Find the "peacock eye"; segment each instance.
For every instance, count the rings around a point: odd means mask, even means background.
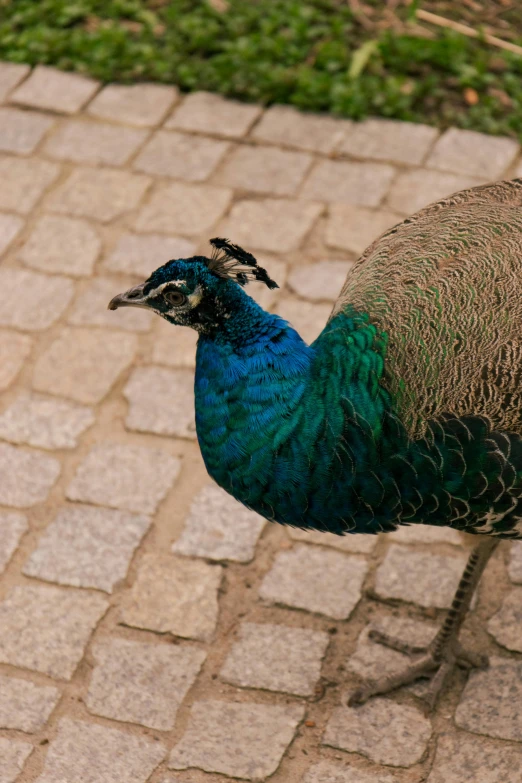
[[[171,304],[177,306],[181,305],[186,301],[186,297],[181,291],[177,290],[169,290],[164,293],[165,300]]]

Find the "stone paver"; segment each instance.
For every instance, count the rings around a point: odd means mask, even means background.
[[[203,91],[190,94],[186,96],[180,106],[176,108],[163,127],[177,130],[221,136],[228,138],[240,138],[244,136],[261,113],[262,109],[258,106],[245,104]]]
[[[139,783],[145,783],[164,756],[166,751],[161,743],[148,738],[138,737],[111,727],[64,718],[59,722],[57,736],[50,744],[42,774],[36,779],[36,783],[56,783],[60,781],[81,781],[85,783]]]
[[[280,300],[277,305],[277,313],[290,323],[306,343],[311,344],[319,335],[325,326],[330,315],[332,308],[330,304],[318,303],[306,303],[296,298],[285,297]]]
[[[160,131],[155,134],[135,160],[134,167],[139,171],[160,176],[167,176],[192,182],[200,182],[206,180],[215,169],[229,148],[229,143],[180,133],[173,131]]]
[[[87,217],[104,222],[108,222],[132,210],[138,206],[150,183],[150,178],[140,174],[133,174],[115,169],[100,169],[76,168],[68,178],[51,196],[48,201],[48,207],[53,211],[74,216]]]
[[[144,142],[148,135],[147,131],[135,128],[125,128],[106,123],[74,119],[67,121],[58,128],[45,144],[43,150],[48,156],[61,160],[94,165],[103,164],[117,166],[125,164]]]
[[[58,337],[37,361],[33,375],[33,387],[39,391],[64,396],[81,403],[94,404],[100,401],[109,391],[122,371],[127,368],[134,358],[137,344],[135,336],[117,331],[64,328]]]
[[[168,111],[178,99],[179,93],[175,87],[150,83],[127,85],[107,85],[100,91],[90,103],[87,109],[88,114],[99,118],[140,127],[152,127],[160,123]]]
[[[28,681],[0,675],[0,728],[15,729],[29,733],[37,732],[44,726],[59,700],[61,695],[59,689],[52,686],[37,686]]]
[[[451,734],[447,732],[439,737],[433,767],[426,783],[489,783],[518,783],[520,770],[522,763],[522,749],[488,740],[462,732]]]
[[[0,485],[0,504],[20,508],[27,508],[42,502],[46,499],[60,472],[60,463],[53,457],[40,454],[5,443],[0,443],[0,474],[2,478]]]
[[[316,544],[322,546],[329,546],[346,552],[360,554],[368,554],[372,552],[378,540],[377,536],[362,534],[352,534],[341,536],[317,531],[313,531],[296,528],[287,528],[287,533],[291,539],[304,542],[310,544]]]
[[[307,153],[285,151],[272,147],[257,146],[259,147],[242,146],[235,149],[229,157],[222,168],[219,179],[223,184],[240,190],[279,195],[294,195],[311,165],[312,157]]]
[[[5,62],[0,62],[0,102],[3,102],[8,96],[10,92],[28,76],[30,72],[30,68],[28,65]]]
[[[367,158],[382,161],[388,161],[405,164],[421,164],[439,134],[438,129],[425,125],[381,119],[368,119],[362,122],[353,124],[345,136],[344,140],[338,149],[339,153],[359,158]]]
[[[88,284],[77,296],[70,313],[68,320],[70,324],[78,326],[96,326],[108,328],[123,329],[128,331],[145,332],[150,328],[154,314],[143,309],[131,308],[123,308],[116,319],[113,311],[109,311],[107,307],[109,301],[117,294],[129,287],[128,281],[121,283],[112,278],[97,277]]]
[[[301,191],[301,198],[315,201],[332,202],[339,202],[371,207],[377,207],[384,197],[390,185],[395,173],[395,168],[386,164],[334,161],[320,161],[315,167],[307,179]]]
[[[109,271],[127,273],[147,278],[155,268],[169,260],[180,258],[188,258],[194,256],[196,247],[194,242],[180,237],[169,237],[156,234],[142,235],[127,233],[120,237],[115,247],[104,263],[104,267]]]
[[[21,539],[28,529],[28,524],[27,519],[24,515],[17,512],[0,512],[0,529],[2,532],[0,539],[0,574],[4,571],[12,556],[18,547]]]
[[[0,213],[0,256],[1,256],[21,230],[23,224],[23,220],[17,216]]]
[[[357,708],[339,707],[334,710],[323,737],[324,744],[354,753],[360,753],[374,762],[394,767],[409,767],[421,760],[425,752],[432,733],[431,723],[417,708],[382,698],[376,698]]]
[[[223,680],[237,686],[285,692],[302,696],[313,695],[315,686],[320,677],[322,660],[329,642],[329,637],[327,633],[300,628],[292,628],[279,625],[244,623],[239,628],[239,639],[233,645],[221,671],[220,675]]]
[[[78,442],[78,437],[96,420],[93,411],[89,408],[65,401],[22,392],[0,416],[0,438],[18,444],[25,444],[44,449],[75,448]]]
[[[3,630],[0,639],[0,662],[41,672],[57,679],[70,679],[83,655],[85,647],[94,628],[108,608],[107,600],[100,595],[62,589],[57,587],[25,585],[13,587],[0,604],[0,624]]]
[[[118,510],[77,505],[64,507],[44,532],[36,548],[23,568],[24,574],[60,584],[87,588],[91,587],[111,593],[115,585],[126,576],[131,558],[151,524],[151,518],[144,516],[139,516]]]
[[[325,241],[328,246],[345,250],[355,254],[360,255],[374,240],[391,227],[402,221],[400,216],[388,210],[374,210],[347,204],[332,204],[329,209],[328,217],[325,230]]]
[[[16,377],[20,371],[31,350],[32,341],[28,336],[12,331],[0,329],[0,390],[6,389]]]
[[[339,295],[347,274],[352,265],[350,262],[330,260],[325,260],[313,264],[298,266],[293,269],[288,278],[288,286],[297,294],[302,297],[313,300],[324,300],[335,301]]]
[[[2,762],[0,769],[0,783],[14,783],[24,766],[25,762],[33,750],[33,746],[29,743],[18,740],[10,740],[0,736],[0,758]]]
[[[522,542],[515,541],[511,543],[510,547],[508,571],[510,580],[516,584],[522,584]]]
[[[14,108],[1,107],[0,112],[0,151],[27,155],[34,151],[47,132],[55,123],[55,119],[32,112],[23,111]]]
[[[163,319],[156,319],[153,336],[152,359],[154,363],[166,365],[173,367],[186,367],[194,368],[198,334],[194,329],[175,327]]]
[[[510,650],[518,652],[522,652],[522,633],[521,629],[522,613],[522,588],[516,588],[505,595],[501,606],[498,612],[491,617],[487,626],[489,632],[499,644]]]
[[[320,204],[296,202],[279,199],[266,199],[262,200],[244,200],[234,204],[229,217],[220,228],[220,235],[230,237],[234,243],[249,248],[264,250],[270,252],[286,252],[297,249],[323,210]]]
[[[137,218],[135,226],[137,231],[150,232],[157,231],[161,233],[174,234],[178,233],[190,236],[194,235],[207,234],[214,225],[223,215],[227,209],[232,199],[232,190],[210,186],[199,186],[182,183],[173,183],[166,186],[159,187],[146,206],[142,208]]]
[[[188,691],[193,685],[206,657],[206,653],[198,648],[132,642],[122,639],[113,639],[95,644],[93,652],[97,665],[94,669],[86,699],[86,706],[92,713],[117,720],[139,724],[161,730],[171,730],[174,726],[177,712]]]
[[[522,663],[516,660],[491,656],[489,669],[473,671],[468,680],[455,715],[455,721],[458,726],[474,733],[507,740],[522,741],[522,725],[519,706],[522,696]]]
[[[207,641],[213,636],[218,616],[218,604],[217,595],[222,577],[222,566],[210,565],[200,560],[191,560],[158,553],[145,555],[141,562],[137,577],[131,590],[125,597],[121,617],[123,624],[162,633],[167,632],[180,637]]]
[[[376,584],[376,592],[383,598],[410,601],[426,607],[448,608],[450,604],[465,566],[467,558],[465,554],[448,556],[413,551],[406,547],[394,544],[390,547],[382,565],[377,569]]]
[[[125,422],[128,429],[143,432],[150,432],[155,434],[194,439],[196,436],[193,392],[194,386],[194,373],[186,369],[172,369],[150,366],[148,367],[138,367],[134,369],[124,390],[124,394],[129,403],[129,410]]]
[[[427,545],[436,544],[447,544],[455,546],[462,546],[464,542],[463,536],[457,531],[447,527],[438,527],[430,525],[421,525],[415,524],[400,526],[395,532],[386,535],[395,543],[415,545],[413,544],[421,544]]]
[[[58,276],[52,277],[21,269],[4,268],[0,272],[0,284],[3,294],[0,315],[0,326],[9,326],[32,331],[40,331],[48,327],[57,320],[68,305],[73,295],[74,289],[73,283],[67,278]]]
[[[458,191],[477,186],[484,183],[486,179],[481,171],[475,178],[455,173],[446,173],[421,169],[402,172],[398,176],[391,188],[386,203],[394,210],[405,215],[409,215],[432,203],[449,196]]]
[[[91,274],[101,249],[101,241],[94,227],[85,221],[66,217],[51,215],[44,215],[39,219],[27,240],[18,253],[18,257],[26,264],[31,267],[47,273],[61,273],[76,277]]]
[[[11,94],[10,101],[39,109],[44,109],[67,114],[73,114],[80,110],[98,89],[100,83],[77,74],[67,73],[42,65],[38,65],[27,79]]]
[[[283,146],[289,146],[308,151],[329,154],[335,150],[351,127],[350,121],[336,119],[329,116],[304,113],[291,107],[275,105],[269,108],[251,133],[255,139]]]
[[[2,184],[0,191],[0,209],[12,210],[24,214],[28,214],[36,204],[46,190],[58,176],[60,168],[57,164],[37,159],[25,159],[0,156],[0,177]]]
[[[427,167],[494,180],[500,178],[515,158],[520,149],[519,144],[514,140],[506,138],[490,136],[474,131],[450,128],[442,136],[437,142],[427,160]]]
[[[390,776],[387,772],[363,770],[358,767],[351,767],[341,764],[341,765],[324,761],[312,765],[302,780],[302,783],[395,783],[395,778]]]
[[[293,550],[281,552],[277,555],[273,566],[264,579],[260,589],[260,597],[267,601],[322,614],[338,619],[347,619],[357,604],[361,596],[361,589],[367,570],[367,563],[362,557],[350,556],[326,548],[303,545],[297,545]]]
[[[236,704],[212,700],[196,702],[192,708],[188,727],[180,742],[173,749],[168,763],[171,768],[180,769],[195,767],[207,771],[253,780],[266,778],[275,772],[286,749],[292,740],[297,727],[303,716],[303,708],[295,705],[284,707],[261,704]]]
[[[179,554],[197,556],[217,560],[230,560],[238,562],[249,562],[253,559],[257,542],[267,522],[256,513],[246,508],[216,485],[208,484],[194,497],[181,535],[173,546],[173,551]]]
[[[113,442],[103,442],[95,445],[78,467],[76,474],[66,491],[68,499],[123,509],[147,514],[155,512],[159,504],[164,498],[176,479],[180,469],[180,461],[164,450],[132,445],[125,445]]]

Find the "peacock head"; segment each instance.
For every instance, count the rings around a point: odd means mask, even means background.
[[[146,281],[113,298],[107,307],[111,310],[126,306],[148,308],[174,324],[192,327],[202,334],[219,327],[223,320],[229,318],[231,309],[236,306],[240,288],[252,280],[263,282],[270,288],[278,287],[263,268],[259,267],[254,256],[226,239],[214,238],[209,241],[213,249],[210,257],[196,256],[186,259],[171,260],[154,271]]]

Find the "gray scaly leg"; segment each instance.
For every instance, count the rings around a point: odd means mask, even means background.
[[[431,676],[431,682],[425,698],[430,708],[433,708],[448,676],[456,664],[465,666],[466,668],[487,666],[487,658],[463,649],[458,640],[459,632],[468,611],[475,590],[490,557],[500,541],[491,537],[484,537],[472,551],[470,555],[449,610],[443,623],[430,645],[425,649],[410,646],[399,640],[377,631],[370,632],[370,638],[400,652],[416,656],[412,663],[401,672],[383,677],[367,683],[352,694],[348,702],[349,706],[363,704],[374,695],[387,693],[397,688],[408,684],[421,677]]]

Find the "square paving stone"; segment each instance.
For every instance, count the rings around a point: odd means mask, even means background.
[[[496,137],[473,131],[454,128],[450,128],[441,137],[435,145],[427,161],[427,167],[491,179],[499,179],[514,160],[520,149],[519,145],[515,140],[503,137]]]
[[[277,554],[272,568],[265,577],[260,589],[260,596],[263,600],[326,615],[338,619],[348,619],[360,599],[362,586],[368,567],[366,561],[360,557],[347,555],[321,547],[299,545],[289,551],[284,551]]]
[[[382,119],[369,119],[359,123],[354,123],[344,139],[338,150],[341,154],[347,154],[355,157],[409,164],[420,164],[423,160],[439,134],[436,128],[421,124]]]
[[[325,115],[303,113],[291,107],[275,105],[269,108],[263,115],[261,119],[252,132],[253,138],[283,146],[289,146],[313,152],[329,154],[338,146],[351,126],[351,122],[347,120],[341,120]]]
[[[150,366],[150,367],[135,367],[124,389],[124,394],[129,403],[129,411],[125,421],[127,429],[143,432],[151,432],[155,434],[194,439],[196,435],[194,401],[194,373],[186,369],[171,369]]]
[[[28,336],[17,333],[17,332],[0,329],[0,390],[6,389],[16,377],[20,371],[30,353],[32,342]]]
[[[171,107],[179,98],[178,88],[169,86],[150,83],[143,83],[128,86],[111,84],[104,87],[95,97],[88,106],[87,111],[90,115],[117,122],[142,127],[151,127],[159,124]]]
[[[20,231],[23,225],[23,220],[15,215],[4,214],[0,213],[0,255],[2,255]]]
[[[313,300],[326,300],[335,301],[339,295],[347,274],[352,265],[350,262],[329,260],[325,260],[313,264],[301,265],[293,268],[288,279],[288,285],[295,293],[302,297]]]
[[[508,569],[510,580],[516,584],[522,584],[522,541],[513,541],[510,545],[510,551]]]
[[[282,196],[295,194],[312,162],[312,156],[306,153],[285,151],[272,147],[262,147],[240,146],[233,151],[226,161],[218,177],[223,184],[238,189]]]
[[[29,681],[0,675],[0,728],[14,729],[30,733],[37,732],[43,727],[59,700],[61,695],[57,688],[50,686],[38,686]]]
[[[262,112],[261,106],[245,104],[238,101],[229,100],[212,93],[202,91],[187,95],[181,104],[168,119],[165,124],[164,128],[222,136],[229,138],[239,138],[245,136],[252,125]]]
[[[218,591],[222,576],[222,566],[208,564],[200,560],[190,560],[163,554],[146,554],[141,561],[137,577],[131,590],[124,598],[121,620],[126,625],[192,639],[207,641],[211,638],[216,626],[218,615]]]
[[[316,545],[332,547],[346,552],[360,554],[368,554],[372,552],[376,545],[378,540],[377,536],[362,534],[348,534],[344,536],[340,536],[324,532],[288,527],[286,531],[289,537],[294,540]]]
[[[464,539],[458,531],[447,527],[439,527],[431,525],[414,524],[412,525],[402,525],[395,531],[385,535],[387,539],[400,544],[423,544],[427,545],[436,544],[446,544],[463,547],[464,543]]]
[[[0,626],[4,629],[0,641],[0,662],[41,672],[57,679],[70,679],[83,655],[91,634],[108,607],[106,599],[100,595],[45,586],[31,586],[13,587],[0,606]]]
[[[113,169],[98,169],[78,168],[73,170],[69,177],[50,197],[48,205],[52,211],[76,216],[89,217],[102,222],[109,222],[136,208],[144,195],[151,181],[148,177]]]
[[[31,507],[46,499],[51,488],[57,479],[61,469],[59,462],[51,456],[43,455],[7,444],[0,443],[0,474],[2,478],[0,485],[0,504],[20,508]]]
[[[487,628],[489,632],[499,644],[510,650],[518,652],[522,652],[522,588],[515,588],[508,593],[504,598],[501,607],[497,613],[490,618]]]
[[[125,164],[147,138],[148,132],[144,130],[85,120],[74,119],[64,122],[45,143],[43,150],[45,154],[60,160],[68,160],[73,162],[97,165],[102,164],[117,166]]]
[[[312,171],[302,188],[301,197],[305,199],[328,202],[338,202],[373,207],[377,207],[386,194],[395,174],[395,169],[391,166],[384,164],[335,161],[320,161]]]
[[[91,275],[101,249],[101,241],[94,228],[87,221],[52,215],[44,215],[39,219],[29,237],[18,253],[18,257],[29,266],[50,273],[62,273],[73,276]]]
[[[156,319],[152,345],[152,361],[156,363],[176,367],[195,368],[195,362],[198,333],[190,328],[177,328],[163,319]]]
[[[393,209],[405,215],[410,215],[430,204],[438,201],[451,195],[456,192],[486,183],[487,179],[479,174],[477,178],[451,173],[445,173],[419,169],[410,171],[401,172],[391,187],[386,203]]]
[[[262,704],[238,704],[215,701],[201,701],[194,704],[186,731],[180,742],[174,747],[168,762],[169,767],[176,769],[195,767],[207,771],[252,780],[264,779],[275,772],[286,749],[293,739],[298,725],[303,718],[304,708],[295,705],[283,707]]]
[[[47,754],[43,771],[34,783],[73,783],[144,783],[149,780],[150,775],[163,758],[166,751],[164,746],[160,743],[105,726],[64,718],[59,721],[57,736],[50,744]]]
[[[302,779],[301,783],[396,783],[396,778],[389,775],[388,773],[379,771],[373,771],[331,763],[327,761],[322,761],[312,765],[308,771]]]
[[[266,524],[266,520],[237,501],[218,486],[208,484],[200,491],[193,500],[181,535],[172,548],[175,553],[219,560],[230,560],[238,562],[250,562],[254,557],[256,544]]]
[[[376,698],[357,708],[339,707],[335,709],[325,731],[323,744],[354,753],[360,753],[376,763],[397,767],[409,767],[420,761],[426,751],[432,732],[431,723],[418,709],[383,698]]]
[[[424,607],[448,608],[450,605],[467,561],[466,554],[450,556],[445,556],[415,551],[403,546],[393,544],[389,549],[383,562],[376,572],[376,592],[384,599],[399,599],[417,604]]]
[[[94,423],[95,417],[93,412],[90,408],[65,401],[22,392],[0,416],[0,438],[19,444],[25,444],[51,450],[63,448],[76,448],[79,436]]]
[[[30,73],[30,66],[23,64],[18,64],[6,62],[0,62],[0,102],[3,102],[11,91]]]
[[[322,210],[322,205],[279,199],[265,199],[263,200],[244,200],[234,204],[229,217],[220,228],[220,236],[232,237],[232,241],[248,249],[253,248],[276,253],[282,253],[297,249],[318,218]]]
[[[0,111],[0,151],[27,155],[34,151],[37,146],[47,132],[55,122],[55,119],[33,112],[23,111],[18,109],[3,107]]]
[[[80,110],[99,88],[99,83],[93,80],[77,74],[63,72],[54,68],[38,65],[31,74],[15,91],[11,96],[10,101],[41,109],[46,109],[67,114],[71,114]]]
[[[401,216],[387,210],[373,210],[346,204],[332,204],[329,211],[325,232],[325,241],[328,246],[345,250],[360,255],[374,240],[391,227],[402,221]]]
[[[33,749],[32,745],[23,741],[11,740],[0,737],[0,758],[2,762],[0,769],[0,783],[14,783],[24,766],[25,762]]]
[[[42,356],[37,360],[33,375],[33,385],[36,390],[70,398],[81,403],[94,404],[100,401],[109,391],[119,376],[133,361],[137,345],[136,336],[106,329],[98,330],[75,328],[65,328]]]
[[[169,237],[156,234],[140,235],[126,233],[120,237],[116,246],[104,263],[104,267],[110,271],[127,273],[147,278],[155,268],[170,260],[181,258],[190,258],[195,254],[196,246],[194,242],[183,238],[173,236]]]
[[[455,715],[455,721],[458,726],[474,733],[507,740],[522,741],[522,719],[520,708],[522,697],[522,663],[515,660],[491,656],[489,669],[473,671],[468,680]]]
[[[141,332],[148,331],[154,316],[152,312],[135,308],[120,308],[116,316],[114,311],[109,311],[107,306],[109,301],[118,293],[130,287],[128,282],[119,282],[113,278],[97,277],[87,284],[77,296],[68,318],[69,323],[78,326],[89,326],[112,327],[129,331],[137,331]]]
[[[0,574],[4,571],[7,564],[18,547],[21,539],[28,529],[27,518],[22,514],[15,512],[0,512],[0,529],[2,533],[0,540]]]
[[[438,739],[434,763],[426,783],[487,783],[518,783],[522,766],[522,749],[512,746],[507,746],[503,743],[494,742],[462,732],[441,734]]]
[[[151,518],[117,510],[87,506],[67,506],[60,510],[54,520],[43,533],[37,547],[23,568],[24,574],[64,585],[99,589],[112,594],[115,585],[126,576],[130,562],[136,549],[150,526]]]
[[[221,670],[220,675],[223,680],[237,686],[285,692],[302,696],[313,695],[315,686],[320,677],[322,660],[329,642],[328,633],[299,628],[292,628],[279,625],[244,623],[239,627],[239,640],[234,643]]]
[[[22,269],[5,268],[0,271],[0,284],[2,291],[2,307],[0,311],[0,326],[13,326],[22,330],[39,331],[46,329],[59,318],[68,305],[73,295],[74,285],[68,278],[55,276],[53,277]]]
[[[97,664],[94,669],[86,699],[86,706],[92,713],[116,720],[141,724],[155,729],[168,731],[174,728],[177,712],[187,693],[194,683],[206,657],[206,653],[194,647],[138,643],[121,639],[111,639],[95,645],[93,652]]]
[[[206,180],[215,169],[230,147],[228,142],[221,141],[179,133],[172,131],[158,131],[146,145],[134,163],[134,168],[145,173],[176,178],[193,182],[200,182]]]
[[[232,190],[210,186],[198,186],[181,183],[173,183],[167,186],[160,186],[156,191],[146,206],[140,211],[135,224],[136,230],[146,232],[157,231],[168,234],[178,233],[183,235],[196,236],[207,233],[223,215],[227,209],[232,199]]]
[[[95,445],[80,464],[74,477],[67,490],[67,499],[119,508],[146,514],[155,512],[159,504],[165,497],[179,474],[180,461],[163,450],[106,441]]]
[[[37,159],[24,159],[0,156],[0,179],[2,183],[0,190],[0,208],[26,214],[30,212],[45,191],[58,176],[60,168],[57,164]]]
[[[285,297],[284,299],[280,299],[277,305],[277,313],[291,324],[307,344],[311,344],[321,333],[327,322],[332,310],[331,304],[315,303],[304,302],[296,298]]]

